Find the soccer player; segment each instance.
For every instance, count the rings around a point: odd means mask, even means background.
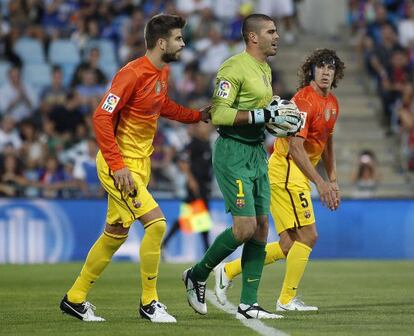
[[[150,156],[153,150],[152,144],[157,126],[157,121],[160,116],[186,123],[194,123],[208,118],[208,107],[200,111],[186,108],[169,99],[167,92],[169,69],[168,62],[177,61],[184,46],[182,32],[185,22],[181,17],[170,15],[157,15],[150,19],[145,28],[145,37],[147,50],[145,55],[127,64],[115,75],[110,88],[95,111],[93,120],[97,140],[100,150],[97,155],[97,170],[101,182],[108,194],[108,204],[106,225],[103,233],[91,248],[80,274],[61,302],[60,307],[62,311],[85,321],[105,321],[94,314],[95,307],[85,299],[92,285],[99,277],[115,253],[127,238],[130,226],[138,219],[143,225],[145,232],[140,248],[140,268],[142,287],[139,314],[144,318],[154,322],[176,322],[175,318],[166,311],[166,306],[159,302],[156,287],[159,266],[161,242],[166,229],[166,220],[160,208],[147,189],[150,176]]]
[[[306,267],[311,252],[317,240],[317,232],[311,197],[310,180],[316,185],[323,205],[332,210],[337,210],[340,200],[333,146],[333,138],[334,126],[339,115],[339,106],[336,98],[331,91],[343,77],[345,66],[334,50],[324,49],[316,49],[307,59],[301,67],[300,89],[293,98],[302,115],[303,123],[300,131],[294,137],[286,138],[276,138],[274,145],[274,151],[269,160],[269,175],[271,187],[271,212],[280,238],[279,242],[267,243],[265,264],[270,264],[277,260],[286,258],[286,272],[281,292],[276,305],[276,311],[316,311],[317,307],[307,305],[296,297],[297,290]],[[241,272],[241,266],[242,260],[238,259],[223,265],[219,265],[215,270],[215,293],[220,303],[225,304],[226,300],[226,292],[232,279]],[[327,181],[320,175],[315,168],[321,158],[327,174]]]
[[[257,291],[262,273],[268,229],[268,218],[270,199],[270,191],[266,153],[262,145],[264,138],[264,123],[272,123],[293,133],[299,130],[301,122],[300,115],[295,106],[295,115],[288,116],[278,110],[279,106],[272,100],[271,71],[266,59],[276,54],[279,36],[277,32],[275,22],[268,16],[261,14],[253,14],[245,18],[242,28],[242,34],[247,47],[245,51],[230,58],[224,62],[218,71],[211,112],[213,124],[219,126],[218,130],[219,136],[214,146],[213,157],[213,169],[225,201],[226,211],[232,213],[233,225],[218,236],[201,260],[195,266],[184,271],[183,280],[186,287],[188,302],[196,312],[207,315],[207,306],[205,302],[205,285],[210,271],[239,246],[244,244],[242,256],[243,280],[241,298],[236,317],[242,319],[279,318],[283,316],[269,313],[257,304]]]

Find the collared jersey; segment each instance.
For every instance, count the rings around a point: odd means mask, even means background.
[[[231,110],[249,110],[266,107],[272,98],[271,75],[271,70],[267,62],[260,62],[245,51],[230,58],[223,63],[218,72],[212,102],[212,108],[211,113],[227,113]],[[264,125],[244,125],[240,126],[220,126],[218,131],[221,135],[233,138],[242,142],[249,143],[258,143],[264,141]]]
[[[106,93],[94,113],[94,127],[98,144],[106,161],[112,172],[125,167],[122,157],[135,158],[142,158],[149,157],[153,151],[153,141],[157,126],[157,121],[160,116],[186,123],[193,123],[200,120],[201,116],[199,111],[186,108],[169,99],[168,94],[168,85],[169,67],[165,66],[161,69],[156,68],[147,57],[143,56],[125,65],[114,77],[110,88]]]
[[[329,138],[333,133],[335,124],[339,115],[339,106],[336,97],[330,93],[325,97],[316,92],[314,88],[309,85],[298,91],[292,99],[296,104],[301,112],[304,122],[300,131],[297,135],[304,138],[304,147],[312,164],[316,166],[320,159]],[[276,138],[274,145],[274,150],[269,161],[269,173],[272,183],[284,183],[286,179],[287,159],[291,159],[288,155],[289,149],[289,138]]]

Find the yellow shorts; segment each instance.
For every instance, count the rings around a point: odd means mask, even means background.
[[[159,206],[147,189],[150,177],[150,158],[124,158],[124,162],[131,172],[133,178],[138,189],[138,193],[135,199],[142,203],[138,209],[133,206],[132,199],[127,195],[122,193],[115,187],[113,175],[109,168],[100,151],[99,151],[96,159],[98,176],[102,185],[108,194],[108,202],[106,222],[111,225],[121,223],[125,227],[130,227],[133,222],[143,215]]]
[[[287,190],[281,185],[271,184],[271,195],[270,210],[275,224],[276,230],[278,234],[286,230],[307,225],[314,224],[315,220],[312,201],[311,199],[310,190],[306,189],[291,188]]]

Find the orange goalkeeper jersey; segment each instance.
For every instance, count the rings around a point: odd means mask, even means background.
[[[153,151],[153,141],[157,126],[157,121],[160,116],[186,123],[193,123],[199,121],[202,114],[196,110],[186,108],[169,99],[168,94],[168,85],[169,67],[165,66],[161,69],[157,69],[145,55],[125,65],[114,77],[110,88],[106,93],[96,109],[94,113],[93,121],[97,142],[105,160],[112,171],[118,170],[125,167],[123,157],[136,158],[142,158],[149,157]]]
[[[301,113],[304,118],[304,123],[300,132],[296,135],[305,138],[304,147],[314,167],[318,163],[329,137],[333,134],[334,126],[339,115],[339,106],[336,97],[330,93],[326,97],[322,96],[315,91],[313,87],[309,85],[298,91],[292,99],[296,104]],[[288,146],[289,138],[278,138],[275,142],[273,155],[277,157],[281,160],[286,161],[289,148]]]

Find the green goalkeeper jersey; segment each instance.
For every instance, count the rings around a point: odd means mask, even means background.
[[[250,110],[266,107],[272,98],[271,75],[271,70],[267,62],[260,62],[245,51],[230,58],[223,63],[218,72],[212,102],[212,107],[211,114],[217,114],[233,112],[235,110]],[[245,143],[258,143],[264,141],[264,125],[243,125],[239,126],[219,126],[218,133],[225,137],[230,137]]]

